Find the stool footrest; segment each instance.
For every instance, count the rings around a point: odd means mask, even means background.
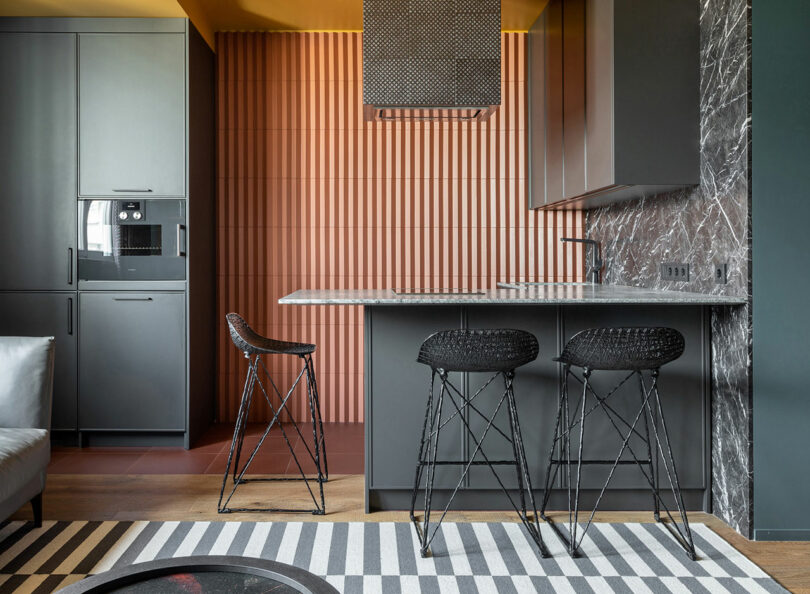
[[[514,466],[518,464],[515,460],[495,461],[437,461],[432,464],[439,465],[469,465],[473,466],[486,465],[510,465]],[[427,461],[420,461],[418,465],[425,466],[431,463]]]
[[[581,465],[628,465],[647,464],[651,464],[651,460],[646,459],[644,460],[621,460],[617,462],[614,460],[582,460]],[[551,464],[564,465],[568,464],[568,460],[551,459]],[[579,460],[573,459],[569,461],[571,465],[579,464]]]

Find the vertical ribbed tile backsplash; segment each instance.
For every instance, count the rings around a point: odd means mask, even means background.
[[[244,357],[230,343],[223,316],[229,311],[240,312],[257,331],[275,338],[317,343],[316,365],[325,421],[363,421],[363,310],[358,307],[302,307],[277,305],[277,299],[297,289],[425,287],[490,287],[500,280],[584,280],[580,246],[559,245],[561,235],[583,236],[584,218],[581,212],[538,212],[527,209],[527,157],[526,34],[502,33],[502,108],[485,123],[443,123],[362,122],[362,34],[342,33],[218,33],[217,139],[218,147],[218,419],[225,422],[235,420],[246,368]],[[295,380],[298,362],[293,358],[268,358],[269,367],[280,386]],[[250,420],[268,419],[268,409],[261,403]],[[305,416],[305,400],[296,398],[295,416]]]

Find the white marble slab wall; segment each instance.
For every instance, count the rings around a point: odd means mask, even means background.
[[[588,235],[602,242],[606,265],[604,283],[643,287],[749,296],[750,292],[750,60],[750,0],[701,0],[700,5],[701,50],[700,55],[701,81],[701,182],[699,186],[589,211],[586,224]],[[712,491],[714,512],[745,536],[751,537],[752,507],[750,306],[732,308],[715,307],[712,316]],[[667,261],[691,264],[691,279],[686,284],[660,280],[659,263]],[[728,284],[714,284],[713,262],[728,262]]]

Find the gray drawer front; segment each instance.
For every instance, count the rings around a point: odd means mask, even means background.
[[[185,296],[181,293],[81,293],[80,298],[79,353],[79,424],[81,430],[148,430],[183,431],[185,426]]]

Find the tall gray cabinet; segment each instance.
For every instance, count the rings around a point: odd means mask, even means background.
[[[53,335],[56,340],[56,360],[52,422],[54,429],[77,429],[76,278],[77,80],[76,35],[67,33],[0,32],[0,200],[1,206],[0,226],[0,335]]]
[[[214,66],[213,53],[188,19],[119,19],[1,18],[0,25],[0,201],[2,208],[0,227],[0,335],[52,335],[56,337],[56,369],[52,426],[67,439],[92,444],[183,443],[188,447],[214,417]],[[170,282],[107,282],[82,279],[78,273],[79,200],[161,200],[185,201],[185,278]]]
[[[530,161],[531,208],[577,209],[595,207],[621,200],[648,196],[699,182],[699,5],[695,2],[663,0],[551,0],[529,31]]]

